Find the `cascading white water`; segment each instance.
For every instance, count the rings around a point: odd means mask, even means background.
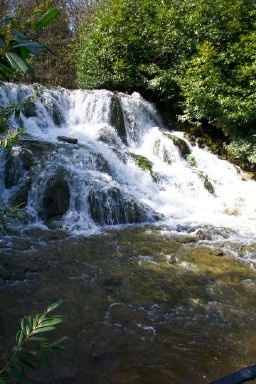
[[[41,98],[35,102],[36,113],[21,113],[19,118],[13,116],[12,127],[24,126],[31,140],[53,144],[34,165],[35,169],[26,207],[30,221],[35,222],[42,219],[40,215],[43,203],[42,191],[46,189],[47,181],[58,173],[64,173],[70,190],[69,207],[62,216],[62,225],[70,230],[89,231],[103,225],[124,224],[143,222],[153,222],[160,219],[174,228],[185,227],[193,229],[200,226],[211,226],[235,231],[240,236],[251,237],[255,236],[256,214],[256,181],[242,181],[241,173],[236,167],[197,147],[193,147],[187,142],[191,154],[182,157],[178,148],[165,130],[153,106],[144,100],[136,93],[130,96],[122,94],[118,95],[124,118],[127,140],[126,144],[121,138],[111,121],[111,101],[114,94],[106,90],[88,91],[83,90],[45,89]],[[16,103],[33,93],[33,86],[6,84],[0,87],[0,104],[5,107],[9,102]],[[151,163],[153,172],[144,171],[137,165],[131,153],[146,157]],[[77,145],[58,142],[57,136],[73,137],[79,141]],[[2,168],[0,183],[2,197],[12,193],[12,187],[4,188]],[[175,136],[184,140],[182,133],[172,132]]]

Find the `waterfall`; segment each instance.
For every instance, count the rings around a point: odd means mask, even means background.
[[[221,232],[225,231],[249,238],[255,234],[256,210],[256,181],[243,181],[241,170],[205,150],[189,144],[181,132],[171,132],[166,129],[153,105],[144,100],[138,93],[129,95],[102,90],[70,90],[60,89],[43,89],[40,97],[35,101],[25,106],[20,113],[14,113],[10,120],[11,128],[24,127],[27,133],[11,151],[1,151],[0,181],[1,205],[16,203],[21,206],[24,214],[23,225],[40,223],[49,227],[54,226],[72,231],[88,232],[107,226],[146,223],[164,223],[175,230],[181,228],[191,231],[199,227],[214,227]],[[0,105],[4,107],[11,103],[19,103],[34,92],[33,85],[17,85],[8,83],[0,86]]]

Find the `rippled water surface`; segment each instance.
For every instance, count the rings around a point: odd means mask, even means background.
[[[6,353],[14,341],[21,317],[40,312],[50,303],[62,299],[66,301],[59,310],[66,317],[54,336],[69,336],[66,345],[70,356],[56,358],[53,373],[37,373],[30,377],[31,383],[124,384],[151,384],[206,383],[255,362],[256,350],[256,317],[255,312],[256,292],[254,262],[255,244],[237,244],[227,240],[217,242],[201,241],[188,234],[172,233],[162,228],[148,228],[144,227],[109,231],[88,237],[82,236],[72,237],[63,232],[29,229],[18,235],[1,238],[0,289],[1,311],[0,317],[1,335],[1,351]]]

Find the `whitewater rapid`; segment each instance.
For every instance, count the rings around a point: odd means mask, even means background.
[[[43,170],[38,166],[37,179],[33,181],[26,209],[31,211],[34,222],[41,222],[37,212],[41,203],[40,193],[44,187],[43,179],[60,165],[68,169],[71,195],[69,208],[62,218],[63,226],[71,230],[88,231],[100,227],[92,218],[88,206],[88,199],[91,192],[101,190],[107,192],[114,189],[120,192],[119,204],[136,201],[144,210],[144,222],[156,222],[155,217],[161,222],[174,229],[184,228],[188,231],[198,228],[213,227],[220,231],[233,231],[235,236],[255,239],[256,221],[256,182],[252,180],[244,181],[241,170],[226,161],[220,159],[206,150],[190,144],[184,137],[182,132],[171,132],[175,136],[185,141],[190,153],[188,157],[181,156],[179,149],[168,135],[170,131],[164,126],[154,106],[146,101],[137,93],[130,95],[121,94],[116,95],[122,108],[126,134],[126,140],[122,139],[111,119],[111,101],[114,93],[104,90],[88,91],[84,90],[44,89],[41,96],[34,104],[36,112],[30,115],[20,112],[18,120],[15,113],[10,121],[13,128],[23,126],[26,130],[26,140],[34,140],[62,145],[60,149],[53,152],[45,161],[45,165]],[[16,103],[33,93],[33,86],[6,84],[0,87],[0,105],[4,107],[10,103]],[[66,151],[64,145],[59,143],[58,136],[75,137],[79,143]],[[140,168],[131,154],[143,156],[149,161],[152,167],[152,172]],[[6,189],[3,182],[4,172],[1,165],[0,187],[2,196],[7,196],[10,191]],[[96,154],[107,164],[108,172],[97,166]],[[105,198],[103,208],[111,210],[117,209],[113,202]],[[119,224],[110,217],[105,224]],[[210,189],[205,186],[205,181],[210,182]]]

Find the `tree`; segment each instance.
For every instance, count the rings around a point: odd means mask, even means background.
[[[24,22],[17,17],[13,16],[3,18],[0,22],[0,77],[5,80],[14,79],[21,75],[31,74],[35,74],[34,68],[30,63],[31,58],[39,56],[42,48],[50,50],[46,45],[40,42],[37,37],[39,31],[55,19],[59,14],[59,10],[55,8],[48,11],[35,21],[32,14],[31,20]]]
[[[134,1],[130,0],[107,0],[99,2],[93,16],[84,23],[80,31],[81,42],[77,58],[78,85],[87,88],[106,88],[130,92],[136,90],[152,100],[164,103],[165,108],[182,108],[185,113],[184,117],[192,121],[206,121],[220,128],[226,133],[233,136],[250,132],[255,123],[255,50],[253,46],[255,39],[255,6],[253,0],[215,1],[213,7],[212,0],[183,0],[165,0],[161,1],[145,0]]]

